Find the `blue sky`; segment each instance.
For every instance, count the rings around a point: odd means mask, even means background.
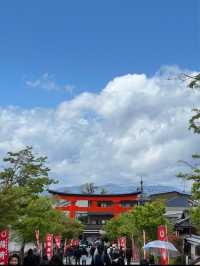
[[[192,152],[199,152],[199,137],[188,130],[188,121],[191,116],[191,109],[199,105],[200,99],[200,92],[190,92],[185,83],[176,79],[168,80],[168,75],[175,77],[187,70],[190,74],[200,70],[199,64],[200,60],[200,5],[198,0],[149,1],[139,0],[90,0],[28,1],[23,0],[15,1],[8,0],[0,2],[0,157],[7,152],[20,149],[31,144],[36,152],[48,156],[52,175],[60,180],[63,185],[84,183],[88,181],[103,185],[107,182],[122,183],[138,183],[142,174],[145,184],[158,184],[182,186],[181,180],[177,180],[176,175],[180,170],[179,160],[190,160]]]
[[[90,0],[84,1],[46,1],[8,1],[1,2],[0,15],[0,106],[15,105],[28,108],[37,106],[46,107],[56,106],[62,100],[69,99],[83,91],[98,92],[105,86],[108,81],[115,77],[129,73],[145,73],[152,76],[163,65],[177,65],[182,68],[193,69],[198,69],[200,60],[199,51],[199,22],[200,10],[198,2],[194,0],[186,1],[162,1],[158,0],[152,1],[127,1],[110,0],[94,1]],[[33,87],[27,86],[26,81],[39,79],[46,73],[51,76],[52,80],[60,86],[67,84],[74,87],[73,93],[67,93],[63,91],[49,91]]]

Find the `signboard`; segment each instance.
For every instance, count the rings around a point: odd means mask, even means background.
[[[143,230],[143,243],[144,247],[146,243],[146,232],[147,231]],[[144,258],[145,260],[147,256],[146,251],[144,248]]]
[[[8,265],[8,244],[9,232],[8,230],[4,230],[0,232],[0,265]]]
[[[80,242],[80,240],[72,239],[70,245],[73,246],[78,246]]]
[[[134,262],[139,262],[140,260],[139,253],[137,247],[133,238],[132,239],[132,257]]]
[[[48,233],[46,236],[46,254],[48,258],[48,259],[52,259],[51,258],[53,255],[53,235]]]
[[[56,235],[54,239],[55,239],[56,249],[59,250],[61,246],[61,235]]]
[[[65,238],[64,247],[64,256],[66,253],[68,248],[67,241]]]
[[[118,238],[118,245],[119,249],[121,247],[124,249],[126,249],[126,237],[122,237]]]
[[[158,240],[165,241],[167,241],[167,230],[166,226],[161,225],[159,226],[158,227]],[[161,254],[160,260],[160,264],[163,265],[168,265],[168,255],[167,250],[162,248],[161,250],[160,248],[160,256]]]
[[[38,253],[41,254],[40,238],[39,231],[40,230],[35,230],[35,234],[37,245]]]

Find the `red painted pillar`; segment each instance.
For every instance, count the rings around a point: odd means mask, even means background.
[[[121,207],[120,204],[120,200],[116,199],[114,200],[113,201],[113,215],[115,216],[119,214],[120,214]]]
[[[70,218],[70,219],[74,220],[75,218],[75,213],[76,201],[75,200],[71,200],[70,211],[70,216],[69,214]]]
[[[98,205],[97,204],[96,200],[91,200],[91,207],[94,208]]]

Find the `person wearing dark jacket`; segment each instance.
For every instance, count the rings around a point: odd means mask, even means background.
[[[75,260],[75,265],[80,265],[81,251],[79,247],[75,248],[74,254]]]
[[[107,248],[105,248],[104,251],[104,265],[112,265],[112,261],[110,256],[107,251]]]
[[[66,253],[65,257],[66,255],[66,263],[67,265],[71,265],[72,263],[72,258],[74,255],[74,251],[72,247],[70,245],[67,249]]]
[[[33,266],[38,266],[37,259],[35,255],[33,255],[33,250],[31,249],[29,249],[27,255],[24,259],[23,265],[26,266],[30,266],[28,265]]]
[[[33,251],[33,255],[35,256],[36,264],[39,266],[40,265],[41,257],[39,253],[38,252],[37,248],[34,248]]]
[[[88,254],[87,250],[85,249],[87,248],[83,248],[81,252],[81,257],[82,265],[86,265]]]
[[[132,251],[130,247],[129,246],[126,250],[126,253],[127,265],[130,265],[132,256]]]
[[[118,261],[119,263],[119,249],[116,247],[112,249],[111,255],[112,261],[112,265],[119,265]]]
[[[17,265],[15,266],[20,265],[20,260],[18,255],[17,254],[13,254],[13,255],[9,257],[8,265]]]
[[[94,257],[95,249],[96,249],[94,245],[92,247],[91,245],[90,251],[90,255],[92,259],[91,261],[91,265],[94,265]]]
[[[125,253],[122,247],[120,247],[119,253],[119,257],[118,264],[121,265],[125,265]]]
[[[97,252],[94,256],[94,265],[99,266],[103,266],[104,264],[104,255],[103,248],[100,246],[97,247]]]
[[[40,263],[40,265],[48,265],[49,262],[48,259],[47,255],[43,255],[42,259]]]
[[[58,266],[59,265],[63,265],[63,263],[59,255],[54,255],[49,262],[48,266],[49,265],[54,265]]]

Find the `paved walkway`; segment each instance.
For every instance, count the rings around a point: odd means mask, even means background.
[[[91,265],[91,257],[87,257],[86,265]],[[75,265],[75,261],[76,260],[72,259],[72,265]],[[132,262],[131,265],[138,265],[138,263]],[[80,265],[82,265],[82,259],[80,262]],[[65,258],[64,261],[63,261],[66,266]],[[126,266],[126,263],[125,264]]]

